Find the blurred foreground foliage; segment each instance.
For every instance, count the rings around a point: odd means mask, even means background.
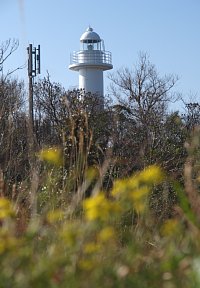
[[[196,184],[199,180],[199,173],[196,156],[199,148],[199,130],[197,132],[192,143],[188,145],[189,157],[185,167],[185,190],[180,183],[174,182],[173,185],[178,197],[178,204],[174,207],[170,218],[160,221],[149,205],[153,189],[161,183],[172,180],[157,166],[151,166],[127,178],[116,180],[109,192],[98,189],[93,189],[90,197],[85,197],[83,186],[73,198],[62,198],[58,193],[55,183],[55,176],[59,169],[60,150],[54,149],[40,152],[39,157],[50,164],[46,171],[48,177],[43,179],[44,182],[40,194],[47,193],[47,189],[52,189],[51,194],[55,194],[52,200],[54,204],[47,205],[36,214],[31,216],[18,199],[9,200],[4,197],[0,197],[0,287],[132,287],[162,287],[166,288],[177,287],[200,287],[200,213],[197,204],[200,200]],[[85,174],[85,183],[98,179],[96,170],[91,167]],[[39,207],[41,203],[41,196],[36,196]],[[191,171],[195,172],[195,178],[191,178]],[[53,187],[48,183],[53,181]]]

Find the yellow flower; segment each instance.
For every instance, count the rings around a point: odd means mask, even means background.
[[[55,146],[54,148],[50,148],[46,149],[40,151],[38,155],[40,159],[54,165],[59,166],[62,164],[62,156],[61,149],[56,148]]]
[[[128,180],[118,180],[114,182],[114,184],[111,194],[114,196],[119,196],[124,193],[127,189]]]
[[[139,212],[143,212],[145,210],[146,206],[146,198],[150,191],[149,187],[147,186],[143,186],[139,188],[132,191],[131,193],[131,197],[133,201],[133,205],[135,209]]]
[[[145,186],[141,186],[143,187],[136,189],[131,192],[132,199],[136,201],[139,200],[144,199],[144,197],[148,194],[150,190],[149,187]]]
[[[64,212],[60,209],[57,209],[53,211],[49,211],[47,215],[47,219],[49,223],[54,223],[58,221],[61,221],[62,220],[64,216]]]
[[[79,268],[83,270],[89,271],[93,269],[94,269],[95,265],[94,267],[94,261],[87,259],[83,259],[79,261],[78,264]]]
[[[162,181],[164,177],[163,173],[159,167],[154,165],[148,167],[139,174],[139,180],[146,183],[147,184],[158,184]]]
[[[103,193],[100,193],[96,195],[85,200],[84,199],[83,206],[85,213],[86,219],[90,221],[99,220],[105,220],[109,219],[110,216],[119,212],[120,212],[121,208],[120,209],[119,203],[108,200]]]
[[[147,168],[143,171],[134,175],[128,179],[118,180],[114,183],[113,190],[112,188],[111,194],[121,200],[128,201],[132,200],[133,205],[136,210],[140,212],[144,211],[146,206],[146,198],[151,190],[152,186],[152,185],[160,183],[163,179],[163,174],[161,170],[158,166],[152,165]]]
[[[115,231],[114,231],[113,227],[108,226],[108,227],[103,228],[100,232],[98,236],[99,240],[103,242],[107,242],[108,240],[113,239],[115,235]]]
[[[7,199],[2,197],[1,199],[0,197],[0,220],[2,220],[9,217],[14,216],[14,210],[13,210],[11,202]]]
[[[109,214],[109,203],[107,199],[105,197],[103,193],[99,193],[99,194],[85,200],[84,199],[83,206],[85,210],[86,218],[89,220],[95,220],[99,219],[103,220],[107,218]]]
[[[13,250],[11,249],[15,250],[17,246],[21,244],[22,243],[21,239],[18,239],[13,236],[9,235],[8,230],[7,232],[2,230],[0,232],[0,254],[4,253],[6,251]]]
[[[84,253],[88,254],[92,254],[100,251],[100,245],[93,242],[92,242],[85,244],[85,245],[83,249]]]
[[[156,166],[149,166],[148,168],[143,171],[139,173],[134,175],[128,179],[118,180],[115,182],[111,193],[114,196],[129,198],[140,198],[148,193],[151,187],[148,186],[152,186],[151,185],[160,183],[163,179],[163,174],[160,168]]]
[[[166,221],[161,228],[161,234],[164,236],[171,236],[176,234],[178,234],[176,233],[180,231],[180,226],[177,219],[170,219]]]

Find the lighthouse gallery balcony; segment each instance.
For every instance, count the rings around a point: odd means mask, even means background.
[[[97,67],[103,70],[107,70],[112,69],[112,56],[111,52],[107,51],[91,50],[82,50],[78,51],[75,51],[71,53],[70,58],[70,64],[69,68],[73,70],[79,70],[80,68],[87,67]]]

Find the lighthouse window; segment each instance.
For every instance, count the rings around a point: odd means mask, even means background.
[[[88,50],[93,50],[93,46],[94,45],[90,44],[87,46]]]

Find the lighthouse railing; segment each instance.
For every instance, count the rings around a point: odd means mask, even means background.
[[[75,51],[71,53],[70,58],[70,64],[98,64],[112,64],[112,56],[111,52],[107,51],[91,50],[93,51],[81,50],[79,51]]]

